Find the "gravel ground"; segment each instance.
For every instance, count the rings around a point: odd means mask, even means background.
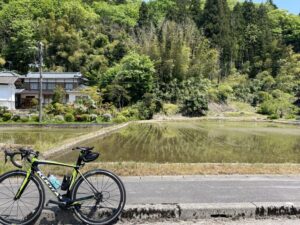
[[[176,222],[172,221],[160,222],[153,222],[155,223],[147,222],[136,222],[132,223],[126,222],[121,222],[117,224],[120,225],[118,224],[127,225],[299,225],[300,223],[300,219],[287,219],[281,218],[283,219],[277,219],[257,220],[239,220],[235,221],[229,220],[209,220],[191,221],[181,222],[183,221]]]

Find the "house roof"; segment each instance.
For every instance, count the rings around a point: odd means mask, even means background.
[[[0,83],[5,84],[13,84],[17,81],[16,80],[21,76],[16,73],[9,71],[1,71],[0,74]]]
[[[43,72],[42,75],[43,78],[50,79],[67,79],[82,78],[82,74],[79,72]],[[37,72],[31,72],[24,76],[24,78],[34,78],[36,79],[40,77],[40,74]]]

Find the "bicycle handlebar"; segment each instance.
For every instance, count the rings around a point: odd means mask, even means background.
[[[5,163],[7,163],[8,159],[7,160],[8,156],[13,165],[19,168],[22,168],[22,165],[18,164],[15,160],[15,156],[20,155],[21,155],[21,160],[26,159],[28,159],[29,156],[32,155],[36,157],[40,156],[39,155],[39,152],[36,152],[33,150],[32,149],[20,148],[18,152],[13,152],[9,150],[6,150],[4,151],[5,155]]]

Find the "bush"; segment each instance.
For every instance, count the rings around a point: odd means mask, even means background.
[[[174,104],[166,103],[167,104],[163,104],[163,113],[168,116],[175,115],[180,111],[178,106]]]
[[[208,110],[208,101],[205,95],[199,93],[197,96],[187,96],[184,100],[182,104],[181,111],[185,116],[201,116],[206,115],[206,111]]]
[[[296,105],[295,107],[292,103],[291,96],[287,94],[285,94],[280,97],[276,99],[267,100],[261,104],[259,109],[258,112],[262,114],[269,115],[275,115],[280,118],[282,118],[287,115],[291,115],[296,114],[297,110]]]
[[[13,117],[11,119],[16,122],[20,120],[21,116],[20,118],[20,115],[13,115]]]
[[[91,122],[95,122],[96,121],[98,116],[95,114],[91,114],[90,113],[89,118]]]
[[[13,116],[12,113],[7,112],[3,114],[2,117],[3,121],[9,121],[12,117]]]
[[[112,115],[108,113],[102,115],[103,121],[104,122],[110,122],[112,119]]]
[[[20,121],[24,123],[28,122],[29,120],[29,116],[21,116]]]
[[[260,91],[257,95],[258,103],[261,103],[272,99],[272,97],[268,92]]]
[[[114,117],[113,122],[116,123],[123,123],[128,121],[128,119],[124,116],[120,114],[115,118]]]
[[[64,118],[66,122],[74,122],[75,120],[75,118],[73,114],[69,113],[67,113]]]
[[[273,120],[279,119],[279,116],[277,114],[273,114],[269,116],[266,118]]]
[[[82,122],[90,122],[90,116],[87,114],[83,114],[81,115],[78,117],[76,118],[80,119],[77,121]]]
[[[218,101],[224,103],[226,103],[228,99],[233,92],[233,90],[230,85],[225,84],[223,84],[219,86],[217,95],[218,97]]]
[[[121,112],[121,116],[122,115],[127,118],[134,119],[138,119],[139,117],[139,110],[135,107],[128,107],[124,108]]]
[[[30,120],[35,122],[39,122],[39,116],[37,115],[30,115]]]
[[[54,121],[57,122],[64,122],[65,121],[63,116],[61,115],[57,115],[54,117]]]
[[[0,115],[2,118],[3,114],[8,113],[8,108],[4,106],[0,106]]]

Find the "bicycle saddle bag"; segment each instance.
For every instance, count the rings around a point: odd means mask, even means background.
[[[89,152],[85,154],[82,159],[83,159],[84,162],[91,162],[95,160],[99,157],[99,153],[93,152]]]

